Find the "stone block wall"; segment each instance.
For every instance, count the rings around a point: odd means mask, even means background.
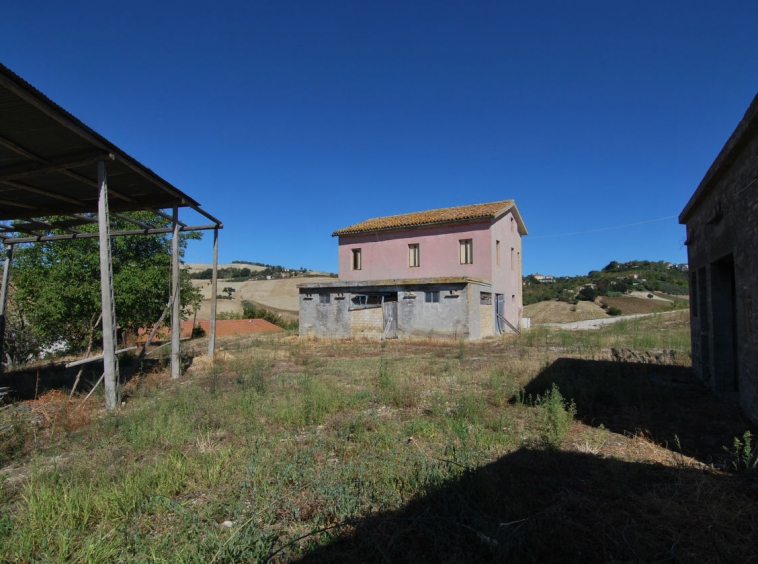
[[[754,318],[753,309],[758,302],[758,132],[748,130],[741,139],[731,139],[726,148],[733,144],[729,159],[716,160],[719,166],[709,172],[711,187],[703,192],[697,205],[690,210],[686,222],[690,275],[692,355],[694,372],[716,392],[739,401],[744,411],[754,422],[758,423],[758,327]]]

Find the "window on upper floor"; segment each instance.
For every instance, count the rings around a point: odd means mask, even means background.
[[[511,248],[510,256],[511,270],[515,270],[515,260],[516,262],[515,249],[513,248]]]
[[[499,266],[501,265],[501,242],[498,240],[496,240],[496,265]]]
[[[362,254],[360,248],[352,249],[352,270],[362,270]]]
[[[419,244],[408,244],[408,261],[409,267],[420,267],[420,253]]]
[[[460,264],[473,264],[473,243],[472,239],[465,239],[459,240],[460,250]]]

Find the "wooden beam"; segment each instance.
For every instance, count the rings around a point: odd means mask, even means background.
[[[9,284],[10,272],[12,263],[13,245],[10,245],[6,250],[6,255],[4,263],[4,268],[2,278],[2,283],[0,287],[0,377],[3,372],[4,346],[4,340],[6,321],[6,310],[7,296]]]
[[[0,145],[7,148],[28,159],[35,160],[45,164],[46,160],[30,152],[4,137],[0,136]]]
[[[21,171],[0,173],[0,181],[7,180],[12,180],[32,176],[48,174],[54,172],[60,172],[66,169],[82,167],[96,162],[102,160],[112,157],[112,154],[104,155],[102,153],[86,158],[64,163],[50,163],[34,169],[28,169]],[[44,162],[43,158],[37,160]]]
[[[6,205],[23,208],[23,209],[38,210],[37,206],[34,206],[10,200],[0,199],[0,204]]]
[[[49,235],[30,237],[13,237],[3,238],[0,234],[0,240],[5,244],[32,243],[38,242],[77,239],[98,238],[100,233],[79,232],[81,233],[62,235]],[[174,228],[151,228],[153,229],[127,230],[112,231],[110,236],[148,235],[172,233]],[[218,225],[202,225],[200,226],[194,226],[180,227],[178,231],[183,232],[209,230],[217,229]]]
[[[152,229],[152,226],[141,221],[136,220],[127,216],[123,214],[115,213],[111,213],[112,217],[113,216],[143,228],[144,229]]]
[[[221,222],[213,216],[207,212],[203,210],[198,206],[189,206],[197,212],[209,219],[215,223],[220,226],[222,225],[222,222]]]
[[[180,346],[181,330],[180,276],[179,257],[179,238],[178,207],[174,205],[173,210],[172,262],[173,307],[171,325],[172,330],[171,335],[171,377],[174,379],[181,377],[181,350]]]
[[[153,211],[158,215],[163,218],[173,222],[174,220],[175,219],[171,216],[163,212],[159,209],[154,209],[151,211]],[[186,225],[187,224],[180,222],[182,221],[178,221],[178,223],[181,227],[185,227]]]
[[[67,196],[23,184],[13,181],[0,179],[0,183],[10,186],[16,189],[30,192],[74,204],[80,206],[90,207],[94,212],[95,208],[95,205],[90,203],[86,203]]]
[[[24,232],[26,227],[33,228],[36,226],[46,227],[49,229],[57,229],[61,230],[66,231],[73,234],[78,234],[82,232],[68,227],[56,225],[57,224],[49,222],[39,219],[33,219],[31,220],[27,220],[27,222],[16,226],[20,232]]]
[[[43,236],[43,234],[29,229],[24,229],[17,226],[10,225],[0,224],[0,231],[3,231],[13,233],[17,232],[28,233],[37,236]],[[0,239],[2,239],[2,236],[0,236]]]
[[[100,249],[101,297],[102,309],[103,347],[104,379],[106,408],[110,410],[115,409],[120,403],[118,371],[118,362],[115,354],[117,341],[116,332],[115,306],[113,292],[113,284],[112,261],[110,239],[110,223],[108,213],[108,193],[105,163],[101,160],[98,164],[98,178],[100,185],[100,189],[98,210]]]
[[[213,360],[215,356],[216,321],[217,313],[217,284],[218,262],[218,225],[214,230],[213,255],[211,290],[211,314],[209,332],[208,357]]]
[[[96,361],[103,360],[104,355],[100,355],[96,356],[90,357],[67,363],[64,367],[69,368],[89,363]],[[115,353],[116,355],[138,349],[135,345],[124,349],[116,350]]]

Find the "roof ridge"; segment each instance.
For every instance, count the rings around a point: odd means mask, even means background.
[[[516,206],[513,199],[505,199],[492,202],[475,204],[469,204],[439,208],[371,218],[335,231],[331,235],[335,236],[410,227],[447,223],[477,219],[494,218],[501,210]]]

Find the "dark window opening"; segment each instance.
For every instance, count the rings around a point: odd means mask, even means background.
[[[326,293],[323,293],[319,294],[319,303],[323,304],[327,304],[330,303],[330,294]]]
[[[364,294],[353,294],[351,301],[351,308],[357,308],[380,307],[383,303],[392,302],[398,302],[398,292],[388,292],[386,293]]]
[[[427,291],[425,294],[425,302],[430,303],[438,303],[440,300],[440,292],[438,291]]]

